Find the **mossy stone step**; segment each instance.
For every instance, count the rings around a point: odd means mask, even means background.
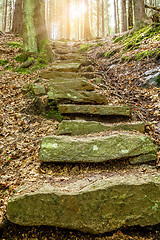
[[[79,60],[77,61],[81,60],[85,60],[86,58],[80,54],[76,53],[69,53],[67,54],[61,54],[60,56],[60,60],[74,60],[76,61]]]
[[[48,87],[52,87],[56,89],[65,89],[80,90],[93,91],[95,88],[95,86],[91,83],[85,79],[83,78],[72,79],[56,78],[57,79],[52,79],[47,83]]]
[[[54,70],[53,67],[47,70],[42,70],[39,75],[41,77],[45,79],[50,79],[63,78],[67,79],[66,78],[72,79],[70,78],[74,79],[84,77],[88,79],[92,79],[97,77],[97,75],[92,73],[86,72],[59,72]]]
[[[81,135],[93,133],[108,131],[117,131],[121,130],[128,131],[138,131],[142,133],[144,133],[145,129],[145,125],[144,122],[135,122],[129,123],[131,122],[125,123],[121,123],[107,124],[94,121],[75,120],[69,120],[71,121],[64,120],[58,125],[57,135]]]
[[[72,48],[64,47],[62,46],[61,48],[57,47],[56,49],[55,47],[55,51],[56,53],[61,55],[74,53],[78,53],[78,51],[75,47],[74,49]]]
[[[66,72],[78,72],[79,69],[81,65],[81,63],[74,62],[68,63],[70,62],[64,63],[65,62],[60,62],[52,66],[53,71]]]
[[[50,90],[47,94],[50,101],[51,100],[55,101],[56,104],[61,103],[73,103],[84,104],[88,103],[93,104],[106,104],[106,98],[104,95],[96,93],[95,91],[79,91],[67,89],[63,89],[61,90],[53,88],[50,88]]]
[[[68,136],[49,136],[42,139],[40,149],[40,153],[39,160],[42,162],[61,162],[72,163],[103,162],[133,157],[152,153],[156,153],[158,150],[157,146],[154,144],[150,137],[140,134],[124,132],[113,132],[113,133],[93,135],[88,135],[74,137]]]
[[[28,189],[26,187],[9,200],[6,213],[8,220],[16,224],[27,226],[36,226],[45,225],[78,230],[84,232],[88,232],[92,234],[99,234],[116,230],[122,227],[141,226],[152,226],[160,223],[160,173],[140,174],[127,174],[121,175],[117,174],[107,177],[100,178],[99,176],[95,175],[94,180],[92,179],[86,178],[62,185],[56,186],[54,182],[42,185],[38,187],[33,185]]]
[[[62,105],[58,105],[58,109],[61,114],[82,114],[87,115],[87,114],[105,116],[123,116],[130,117],[131,113],[131,110],[129,106],[125,105],[120,106],[108,105],[82,105],[64,104],[60,104]]]

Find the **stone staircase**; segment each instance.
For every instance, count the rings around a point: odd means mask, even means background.
[[[160,175],[154,166],[157,158],[157,153],[158,149],[150,137],[144,134],[146,125],[142,122],[132,122],[130,106],[122,105],[115,106],[107,104],[106,96],[96,91],[94,85],[84,76],[95,77],[93,73],[84,73],[83,69],[91,63],[77,51],[77,48],[67,46],[63,43],[57,42],[55,47],[55,51],[58,55],[58,59],[50,70],[42,71],[41,76],[44,80],[40,83],[25,86],[25,91],[31,91],[37,98],[38,105],[40,109],[47,110],[48,106],[55,106],[65,119],[59,125],[56,135],[44,137],[41,142],[39,161],[43,163],[80,164],[104,164],[104,168],[102,172],[93,172],[87,175],[87,173],[79,175],[75,178],[71,176],[65,181],[61,178],[55,183],[54,179],[44,183],[37,183],[29,188],[27,184],[9,200],[7,208],[7,218],[12,222],[20,225],[29,226],[49,225],[52,226],[78,230],[95,234],[113,231],[122,227],[155,225],[160,223]],[[120,162],[125,160],[130,167],[127,171],[124,169],[117,171],[107,172],[106,165],[116,161]],[[142,171],[136,166],[140,166],[146,164],[146,170]],[[152,163],[153,167],[148,165],[149,171],[147,169],[147,164]]]

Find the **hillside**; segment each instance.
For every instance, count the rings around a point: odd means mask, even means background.
[[[40,140],[44,137],[55,134],[61,120],[66,118],[56,110],[52,111],[52,106],[46,111],[40,111],[37,107],[37,99],[34,95],[31,88],[26,89],[27,84],[46,84],[48,80],[44,80],[43,73],[49,70],[54,66],[47,65],[43,58],[35,60],[33,56],[28,56],[24,59],[21,58],[22,50],[22,44],[21,39],[9,34],[0,36],[1,49],[0,70],[0,150],[1,158],[0,163],[1,167],[0,200],[1,198],[0,219],[1,223],[0,227],[2,239],[24,239],[115,239],[160,239],[159,225],[154,228],[137,228],[121,229],[112,233],[95,236],[74,231],[66,230],[58,228],[46,227],[20,227],[7,221],[5,213],[7,204],[9,197],[13,195],[18,187],[23,188],[23,184],[27,182],[31,184],[36,182],[49,181],[53,178],[57,178],[63,184],[68,177],[72,181],[80,177],[93,177],[93,172],[99,173],[107,170],[108,174],[112,174],[113,171],[129,172],[131,167],[124,161],[104,164],[86,164],[82,163],[77,165],[60,164],[48,165],[46,163],[40,164],[39,160]],[[64,44],[75,49],[79,58],[79,53],[83,54],[87,59],[81,69],[81,73],[85,72],[89,83],[94,83],[96,93],[105,95],[108,104],[115,104],[119,106],[126,104],[132,108],[131,117],[132,121],[143,121],[145,124],[145,135],[151,137],[156,144],[160,147],[160,70],[159,66],[160,56],[160,38],[159,27],[151,26],[145,28],[134,32],[128,32],[123,35],[113,39],[109,37],[105,39],[97,39],[86,42],[78,42],[56,41],[52,42],[52,48],[56,51],[58,44]],[[146,173],[159,172],[160,165],[158,158],[156,164],[146,165],[137,165],[133,168],[135,172]],[[60,61],[60,53],[55,53],[56,61]],[[149,80],[146,81],[147,76]]]

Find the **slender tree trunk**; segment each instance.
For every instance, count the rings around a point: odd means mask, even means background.
[[[66,29],[66,38],[69,39],[70,39],[70,0],[67,0],[67,7],[66,12],[67,10],[66,15],[66,26],[67,24]]]
[[[105,33],[104,20],[104,0],[102,0],[102,36],[104,39]]]
[[[90,22],[91,34],[93,30],[93,4],[92,0],[90,0]]]
[[[121,0],[122,10],[122,32],[123,32],[127,31],[127,19],[126,4],[126,0]]]
[[[11,31],[16,34],[22,34],[22,27],[23,17],[22,2],[24,1],[20,0],[16,0],[15,5],[13,17],[12,29]]]
[[[119,10],[119,0],[116,1],[117,11],[117,33],[120,33],[120,23]]]
[[[8,0],[5,0],[4,11],[4,20],[3,31],[6,31],[7,23],[7,11],[8,7],[7,9],[8,5]]]
[[[89,38],[91,37],[91,34],[89,22],[89,7],[88,0],[85,0],[86,11],[84,15],[84,38],[88,39]]]
[[[53,61],[53,54],[49,43],[45,21],[45,5],[43,0],[25,0],[23,3],[23,38],[24,50],[27,51],[35,53],[44,53],[49,61]]]
[[[115,34],[117,34],[117,11],[116,0],[114,0],[114,15],[115,29]]]
[[[132,0],[128,0],[128,25],[129,29],[133,28],[133,11]]]
[[[97,0],[97,37],[99,37],[99,14],[100,16],[99,11],[99,0]]]

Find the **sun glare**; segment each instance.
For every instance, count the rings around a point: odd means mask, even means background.
[[[79,7],[78,9],[77,6],[74,4],[71,5],[70,10],[70,17],[74,19],[76,18],[80,18],[81,14],[84,14],[86,11],[86,6],[83,2]]]

